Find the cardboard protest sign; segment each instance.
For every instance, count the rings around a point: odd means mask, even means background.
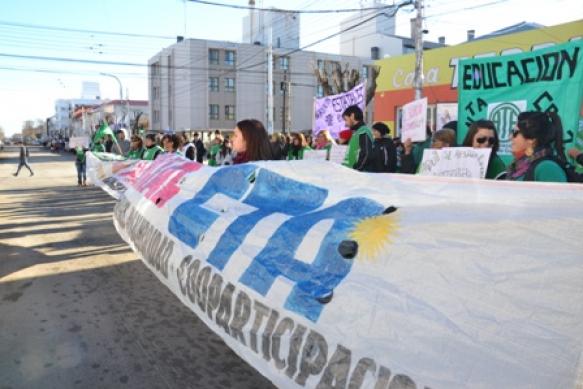
[[[83,148],[88,149],[90,144],[90,138],[87,136],[82,136],[80,137],[73,137],[69,138],[69,148],[72,149],[79,147]]]
[[[508,55],[477,59],[461,60],[459,68],[458,102],[459,106],[458,143],[462,142],[467,132],[467,128],[474,120],[487,119],[493,121],[499,134],[500,144],[498,154],[508,163],[512,160],[511,151],[511,136],[519,113],[523,111],[550,111],[557,112],[561,118],[564,132],[564,143],[566,150],[573,146],[579,127],[580,110],[583,97],[583,40],[575,40],[568,43],[514,55]]]
[[[424,177],[390,174],[366,174],[323,161],[256,162],[213,169],[174,155],[164,155],[151,162],[145,160],[118,171],[111,177],[126,187],[114,209],[114,226],[145,264],[172,293],[227,343],[238,355],[281,388],[574,388],[580,380],[583,345],[583,311],[577,302],[583,301],[582,230],[583,198],[583,186]],[[92,158],[91,169],[116,163]]]
[[[328,150],[306,150],[303,155],[303,159],[306,160],[327,160],[328,158]]]
[[[469,147],[457,147],[455,148],[431,149],[424,150],[423,157],[419,171],[419,175],[472,178],[485,178],[487,172],[491,149],[487,148],[476,149]]]
[[[427,98],[422,98],[405,105],[402,109],[402,115],[401,138],[402,140],[410,139],[414,142],[426,141],[427,113]]]
[[[329,160],[336,163],[341,164],[343,163],[346,156],[347,151],[348,147],[347,145],[333,145],[330,150]]]
[[[358,105],[364,112],[366,105],[366,83],[363,82],[347,92],[314,100],[314,117],[313,134],[315,135],[322,130],[328,130],[333,138],[337,140],[339,132],[345,129],[345,125],[342,114],[347,107],[354,105]]]

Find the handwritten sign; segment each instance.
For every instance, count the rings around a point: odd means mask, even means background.
[[[333,145],[330,150],[329,160],[332,162],[339,163],[337,164],[342,164],[345,158],[348,147],[349,146],[343,145]]]
[[[328,150],[306,150],[303,155],[303,159],[306,160],[327,160],[328,158]]]
[[[85,136],[80,136],[82,137],[71,137],[69,140],[69,148],[73,149],[77,147],[88,148],[89,148],[90,141],[89,137]]]
[[[426,141],[427,111],[427,98],[422,98],[424,99],[416,100],[403,106],[402,115],[401,138],[405,140],[410,138],[414,142]]]
[[[313,134],[315,135],[326,128],[329,131],[333,138],[337,139],[339,132],[346,128],[342,114],[347,107],[354,105],[358,105],[364,112],[366,103],[366,94],[365,83],[361,83],[348,92],[329,96],[319,99],[315,99],[314,104],[314,119]]]
[[[461,177],[468,178],[485,178],[488,166],[489,158],[492,150],[488,148],[478,149],[462,147],[457,148],[425,149],[419,172],[420,175],[433,176]]]

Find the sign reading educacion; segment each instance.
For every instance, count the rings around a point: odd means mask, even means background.
[[[526,110],[557,112],[562,119],[565,148],[571,147],[578,131],[581,105],[583,94],[583,40],[577,40],[572,42],[521,54],[478,59],[471,59],[462,61],[459,68],[458,142],[462,142],[467,132],[467,128],[471,122],[481,119],[492,120],[498,130],[500,141],[499,153],[507,163],[511,158],[511,134],[519,113]]]

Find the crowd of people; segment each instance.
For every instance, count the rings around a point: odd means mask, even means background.
[[[314,139],[309,133],[275,134],[270,137],[261,121],[251,119],[238,122],[233,132],[228,135],[215,131],[211,140],[204,143],[199,133],[194,133],[192,139],[185,133],[149,134],[144,137],[133,134],[130,138],[124,129],[120,130],[115,134],[116,140],[109,135],[91,145],[91,151],[116,153],[132,159],[154,160],[162,154],[173,153],[188,159],[213,166],[223,166],[261,160],[300,160],[304,158],[304,152],[312,150],[329,150],[336,144],[347,146],[343,164],[358,171],[380,173],[395,173],[414,174],[419,172],[424,149],[440,149],[446,147],[457,147],[458,122],[451,122],[434,132],[427,128],[427,139],[423,142],[414,143],[409,139],[391,138],[388,126],[381,122],[374,123],[370,128],[365,124],[362,110],[355,105],[344,110],[343,117],[347,129],[340,133],[336,141],[327,130],[320,131]],[[559,116],[552,112],[522,112],[512,134],[512,148],[513,160],[507,167],[498,154],[500,143],[498,132],[493,122],[486,120],[475,121],[469,127],[464,140],[459,146],[477,148],[490,148],[491,152],[486,175],[486,179],[502,179],[518,181],[539,181],[556,182],[579,181],[581,177],[576,175],[569,164],[563,149],[563,130]],[[78,185],[85,185],[85,149],[77,148]],[[579,164],[583,164],[583,153],[572,148],[567,154]]]

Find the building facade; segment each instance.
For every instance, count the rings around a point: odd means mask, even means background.
[[[267,48],[259,45],[195,39],[188,39],[177,43],[165,49],[149,60],[149,89],[151,129],[156,130],[192,130],[233,129],[237,121],[246,118],[256,118],[267,124]],[[286,55],[289,50],[274,48],[273,72],[274,94],[274,131],[290,130],[295,131],[312,129],[313,103],[314,97],[322,97],[322,90],[318,86],[314,72],[315,67],[325,67],[337,63],[368,74],[367,67],[373,63],[368,59],[305,51],[300,51],[290,55]],[[372,118],[372,103],[367,111],[367,117]]]
[[[242,42],[252,44],[262,45],[265,46],[269,44],[269,37],[270,31],[273,47],[280,48],[295,49],[299,48],[300,38],[300,14],[292,12],[269,12],[252,9],[247,16],[243,17],[243,25]],[[254,6],[254,2],[250,2],[251,6]],[[271,25],[271,30],[267,27]]]

